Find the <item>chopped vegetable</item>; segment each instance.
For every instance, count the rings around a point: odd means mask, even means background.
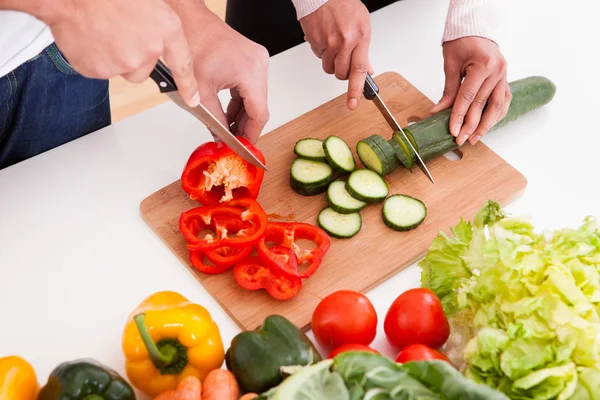
[[[397,231],[409,231],[419,226],[424,220],[427,214],[427,209],[424,203],[420,200],[410,196],[401,194],[397,194],[389,197],[385,200],[382,211],[382,215],[385,225],[390,228]]]
[[[305,196],[309,196],[324,193],[333,178],[333,171],[330,165],[323,162],[314,161],[298,158],[292,164],[290,172],[290,184],[293,190],[297,193]]]
[[[303,366],[315,363],[322,360],[314,346],[305,334],[284,317],[277,315],[273,315],[266,318],[262,325],[254,331],[243,332],[234,337],[226,354],[226,361],[227,369],[233,373],[242,391],[247,392],[261,393],[281,383],[283,379],[280,369],[285,366]]]
[[[296,296],[300,291],[302,287],[302,280],[298,277],[290,277],[264,265],[262,261],[259,257],[251,256],[246,260],[238,264],[234,268],[234,277],[237,283],[242,287],[248,290],[256,290],[265,289],[271,297],[280,300],[288,300]],[[291,249],[285,249],[289,251],[289,257],[296,260],[296,258]],[[295,264],[297,269],[297,260]]]
[[[362,225],[362,220],[361,215],[357,212],[349,214],[340,214],[329,207],[322,210],[318,215],[318,225],[329,235],[333,237],[342,239],[354,237],[360,230]]]
[[[589,216],[578,229],[564,229],[537,234],[527,218],[505,216],[498,203],[490,201],[481,209],[472,222],[462,221],[452,228],[453,238],[441,232],[433,242],[426,257],[420,264],[422,271],[422,285],[434,291],[441,300],[454,332],[445,350],[450,359],[474,380],[502,390],[513,399],[593,399],[598,397],[598,383],[600,379],[600,231],[594,219]]]
[[[203,381],[201,400],[238,400],[239,394],[239,389],[235,378],[231,372],[221,369],[215,369],[209,373]]]
[[[323,148],[329,164],[337,171],[344,173],[350,173],[356,169],[356,164],[352,153],[348,145],[344,141],[344,140],[337,136],[329,136],[323,143]]]
[[[60,400],[65,399],[74,400],[103,399],[126,400],[135,400],[136,397],[132,388],[117,372],[95,360],[91,359],[78,359],[64,362],[57,366],[50,374],[46,385],[41,389],[37,400]],[[22,396],[14,399],[25,400]],[[4,392],[0,392],[0,395],[4,395]]]
[[[373,135],[358,142],[356,148],[357,154],[364,166],[382,176],[389,174],[394,169],[397,167],[398,163],[395,152],[388,142],[378,135]]]
[[[0,359],[0,399],[7,400],[36,400],[38,392],[38,383],[36,373],[33,367],[24,359],[18,356],[7,356]]]
[[[247,198],[255,200],[258,196],[264,175],[264,170],[249,163],[232,150],[223,142],[208,142],[199,146],[190,156],[181,176],[182,188],[191,198],[205,205],[215,205],[236,199]],[[239,139],[264,165],[265,159],[259,150],[243,137]]]
[[[323,347],[330,349],[346,344],[359,344],[368,345],[375,339],[377,326],[377,315],[375,309],[369,299],[364,295],[358,292],[346,290],[342,290],[333,293],[322,299],[313,312],[311,326],[316,340]]]
[[[298,157],[303,158],[308,160],[324,162],[327,161],[323,146],[323,141],[319,139],[311,138],[305,138],[297,142],[294,148],[294,152]]]
[[[388,142],[394,151],[397,159],[405,168],[412,172],[412,169],[414,165],[413,161],[415,157],[413,158],[412,154],[412,150],[408,144],[406,140],[399,132],[395,132],[392,137]]]
[[[212,370],[220,367],[224,359],[224,349],[219,329],[205,308],[197,304],[192,303],[178,293],[167,291],[154,293],[144,300],[129,316],[123,334],[122,345],[125,358],[125,369],[131,384],[148,396],[156,396],[168,390],[174,390],[182,379],[188,376],[194,376],[201,380]]]
[[[396,362],[402,363],[406,363],[411,361],[440,360],[450,362],[446,356],[438,351],[427,346],[422,344],[412,344],[403,348],[399,353],[396,358]]]
[[[341,214],[351,214],[362,210],[368,203],[353,198],[348,192],[345,187],[346,183],[342,181],[334,181],[329,186],[327,192],[328,203],[333,210]]]
[[[360,169],[351,173],[347,180],[345,188],[351,196],[358,200],[368,203],[374,203],[382,201],[387,197],[389,189],[387,185],[380,175],[368,169]]]

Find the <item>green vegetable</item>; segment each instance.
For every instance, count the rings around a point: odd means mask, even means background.
[[[135,400],[135,395],[132,388],[118,373],[94,360],[90,359],[80,359],[66,362],[57,366],[51,373],[46,384],[39,393],[38,400]]]
[[[336,180],[329,185],[327,192],[327,197],[330,207],[335,211],[342,214],[349,214],[357,212],[363,209],[368,204],[352,197],[345,188],[346,183],[342,181]]]
[[[456,364],[464,364],[465,374],[474,380],[499,389],[513,399],[600,399],[597,380],[600,376],[600,231],[594,219],[589,216],[579,229],[563,229],[538,235],[527,218],[506,217],[496,202],[490,201],[479,212],[472,223],[461,220],[452,230],[454,238],[441,233],[433,242],[426,257],[419,263],[422,269],[421,285],[434,291],[441,300],[455,335],[459,332],[460,338],[451,338],[447,355]]]
[[[273,315],[266,318],[262,325],[254,331],[248,331],[240,333],[232,340],[230,348],[226,352],[225,358],[227,369],[233,373],[241,389],[246,392],[261,393],[281,383],[283,379],[280,369],[285,366],[305,366],[321,360],[318,352],[305,334],[284,317],[277,315]]]
[[[410,399],[423,400],[507,400],[507,396],[484,385],[477,384],[467,379],[446,362],[437,360],[412,362],[403,365],[396,363],[382,355],[358,351],[341,353],[332,360],[326,360],[314,365],[304,368],[288,377],[282,384],[261,395],[257,400],[358,400],[367,399],[406,400]]]
[[[310,196],[323,193],[326,191],[333,178],[333,171],[330,165],[323,162],[309,160],[301,158],[297,158],[292,164],[290,171],[290,184],[293,190],[299,194],[306,196]]]
[[[319,227],[323,229],[330,236],[341,239],[350,238],[356,235],[361,230],[362,224],[362,219],[360,213],[356,212],[349,214],[341,214],[335,211],[331,207],[327,207],[320,212],[317,219]]]
[[[359,158],[365,167],[383,176],[388,174],[396,168],[398,164],[398,160],[394,151],[390,144],[384,139],[378,135],[372,135],[359,141],[356,146],[356,151]]]
[[[386,226],[397,231],[409,231],[419,226],[427,216],[427,209],[424,203],[420,200],[410,196],[401,194],[397,194],[389,197],[385,200],[382,210],[382,217]]]
[[[327,160],[323,147],[323,141],[319,139],[311,138],[304,138],[295,143],[294,152],[298,157],[303,158],[308,160],[326,162]]]
[[[356,164],[352,152],[344,140],[336,136],[330,136],[325,139],[322,146],[328,162],[335,170],[344,173],[350,173],[356,169]]]
[[[391,146],[395,153],[396,157],[401,164],[407,169],[412,172],[413,166],[413,157],[411,157],[412,151],[405,140],[397,131],[388,142]]]
[[[354,171],[349,176],[345,188],[352,197],[363,202],[370,203],[374,203],[382,201],[386,198],[389,192],[389,189],[386,183],[380,175],[375,172],[368,169],[359,169]]]

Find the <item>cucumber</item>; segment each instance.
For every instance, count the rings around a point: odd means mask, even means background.
[[[299,157],[310,160],[317,161],[326,161],[327,158],[323,149],[323,141],[319,139],[311,138],[306,138],[301,140],[296,143],[294,149],[294,153]]]
[[[321,162],[308,160],[301,158],[297,158],[292,164],[290,172],[290,184],[293,190],[299,194],[306,196],[310,196],[318,194],[324,193],[333,179],[333,170],[328,164]]]
[[[385,200],[382,210],[382,215],[385,225],[390,228],[397,231],[408,231],[413,229],[420,225],[426,217],[427,213],[427,209],[424,203],[420,200],[410,196],[401,194],[397,194],[389,197]]]
[[[389,144],[384,139],[377,135],[373,135],[365,139],[360,140],[357,144],[356,148],[357,154],[359,158],[365,167],[383,176],[388,174],[390,172],[397,166],[398,162],[394,151]],[[381,142],[373,137],[378,137],[385,145],[384,149],[378,144]]]
[[[368,204],[364,202],[353,198],[347,191],[345,187],[346,183],[342,181],[334,181],[329,186],[327,192],[328,203],[333,210],[341,214],[348,214],[358,212]]]
[[[412,153],[405,141],[406,140],[396,133],[394,133],[392,138],[388,142],[394,151],[397,159],[405,168],[412,172],[413,166],[413,158],[410,156]]]
[[[356,212],[348,214],[341,214],[328,207],[321,211],[318,216],[318,225],[330,236],[341,239],[354,237],[360,230],[362,225],[361,213]]]
[[[424,161],[433,159],[458,147],[449,130],[449,122],[451,109],[447,109],[409,126],[404,130],[408,137],[413,136],[416,142],[416,148]],[[553,82],[542,76],[532,76],[509,83],[513,97],[507,115],[493,127],[491,131],[501,128],[523,115],[548,103],[552,100],[556,92],[556,87]],[[417,161],[413,154],[413,163]]]
[[[368,203],[375,203],[384,200],[389,193],[388,186],[380,175],[373,171],[368,169],[360,169],[351,173],[345,187],[349,194],[356,199]]]
[[[330,136],[323,141],[322,147],[327,160],[334,169],[343,173],[350,173],[356,169],[356,164],[351,150],[344,140],[336,136]]]

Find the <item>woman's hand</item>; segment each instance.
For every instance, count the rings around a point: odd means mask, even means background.
[[[468,140],[473,145],[507,114],[512,97],[507,78],[507,64],[496,43],[488,39],[474,36],[461,38],[443,43],[444,67],[446,78],[443,96],[433,111],[437,112],[452,107],[452,111],[450,119],[450,133],[457,138],[456,142],[460,146]]]

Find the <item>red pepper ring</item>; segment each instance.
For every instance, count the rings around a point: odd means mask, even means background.
[[[216,249],[206,250],[205,254],[207,259],[214,264],[220,266],[225,266],[229,267],[241,262],[251,255],[254,249],[253,245],[245,248],[222,247]]]
[[[203,251],[199,250],[189,250],[190,261],[194,268],[200,272],[207,274],[213,275],[220,274],[230,269],[233,265],[216,265],[212,266],[204,262],[206,256]]]
[[[249,199],[232,200],[225,206],[204,206],[195,208],[182,213],[179,220],[180,230],[188,242],[188,249],[205,251],[222,247],[243,248],[255,245],[265,233],[267,226],[267,215],[256,201]],[[210,235],[200,239],[197,234],[206,229],[211,229],[215,231],[217,237]],[[227,234],[236,233],[236,237],[231,237]],[[240,222],[246,222],[250,226],[241,225]]]
[[[313,275],[320,265],[323,258],[329,249],[330,245],[330,240],[328,235],[319,227],[304,223],[296,222],[277,222],[275,223],[269,223],[264,237],[259,240],[257,247],[257,251],[260,258],[266,265],[279,271],[289,277],[307,278]],[[306,262],[309,264],[304,272],[293,271],[282,267],[279,256],[271,248],[267,247],[267,242],[273,242],[287,248],[293,249],[300,265]],[[301,251],[295,241],[302,239],[314,242],[318,247],[311,250]]]
[[[264,265],[259,258],[255,256],[251,256],[244,262],[239,264],[234,267],[234,276],[238,284],[242,287],[248,290],[256,290],[265,289],[271,297],[280,300],[288,300],[296,296],[302,288],[302,280],[299,278],[290,278],[282,274],[276,272]],[[290,257],[295,257],[290,248]]]

